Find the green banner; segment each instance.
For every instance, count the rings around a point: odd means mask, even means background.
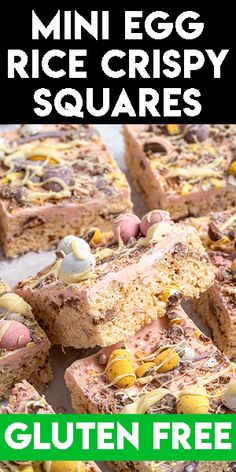
[[[236,461],[236,415],[74,415],[27,415],[0,415],[0,460],[34,461],[41,460],[91,460],[104,461],[108,460],[119,461],[165,460],[180,461],[185,460],[208,461],[217,460]]]

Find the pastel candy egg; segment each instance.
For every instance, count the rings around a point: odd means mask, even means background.
[[[187,346],[186,346],[183,351],[181,356],[182,358],[182,360],[187,361],[191,361],[195,359],[195,353],[192,348],[191,348]]]
[[[154,361],[157,366],[161,366],[158,368],[158,372],[163,373],[165,373],[173,369],[179,364],[180,360],[179,356],[175,350],[170,348],[167,348],[161,352],[155,357]]]
[[[75,283],[79,281],[84,280],[88,278],[91,270],[94,268],[96,261],[93,255],[90,253],[84,252],[85,259],[77,259],[73,253],[66,255],[64,259],[62,259],[58,272],[59,277],[66,283]]]
[[[59,242],[58,249],[57,247],[58,251],[63,251],[66,255],[72,252],[72,249],[71,244],[75,241],[80,248],[81,250],[86,251],[90,253],[90,247],[88,243],[83,239],[75,236],[73,235],[69,235],[65,237]]]
[[[120,241],[120,239],[126,244],[132,238],[137,238],[140,232],[140,220],[136,215],[132,214],[120,214],[113,222],[113,233],[116,240]]]
[[[191,386],[182,391],[179,395],[179,399],[177,403],[177,414],[207,414],[209,410],[209,400],[205,388],[201,386]]]
[[[110,355],[108,361],[106,371],[109,382],[114,384],[119,387],[124,388],[131,387],[135,382],[135,378],[134,365],[131,356],[130,352],[125,349],[115,349]]]
[[[148,229],[155,224],[160,223],[163,221],[168,221],[170,220],[170,216],[168,212],[167,211],[159,210],[155,210],[148,212],[142,219],[141,218],[140,229],[143,235],[146,236]]]
[[[31,338],[29,330],[25,325],[19,322],[13,320],[9,321],[3,319],[0,323],[0,348],[2,348],[10,351],[24,347],[30,342]]]
[[[157,365],[153,362],[146,362],[142,364],[137,368],[136,373],[137,377],[141,377],[149,374],[156,366]]]
[[[45,462],[44,464],[44,468],[46,472],[85,472],[85,466],[83,462],[69,461],[57,461],[55,462]]]

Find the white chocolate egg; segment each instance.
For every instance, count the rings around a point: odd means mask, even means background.
[[[184,349],[183,353],[181,355],[182,360],[186,361],[190,361],[194,360],[195,356],[195,352],[190,347],[186,346]]]
[[[75,236],[73,235],[68,235],[61,240],[58,245],[58,249],[59,251],[63,251],[66,255],[72,252],[72,248],[71,245],[75,240],[82,251],[86,251],[90,253],[90,247],[88,243],[83,239]]]
[[[79,281],[87,279],[89,276],[91,271],[94,267],[96,263],[95,257],[90,253],[84,253],[87,257],[83,259],[77,259],[73,253],[69,253],[71,254],[66,255],[64,259],[62,259],[58,272],[59,277],[66,283],[75,283]]]

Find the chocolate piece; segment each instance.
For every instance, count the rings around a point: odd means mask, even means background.
[[[185,140],[189,143],[201,142],[206,140],[209,136],[209,129],[207,125],[193,125],[189,127],[188,126],[184,134],[184,136]]]
[[[73,172],[72,168],[68,166],[64,165],[65,166],[58,166],[56,165],[51,168],[50,167],[46,168],[46,169],[43,176],[44,188],[49,191],[59,192],[63,187],[62,186],[59,182],[52,180],[57,179],[60,180],[65,183],[69,187],[74,185],[75,183]],[[47,180],[51,180],[53,181],[47,182],[46,182]]]

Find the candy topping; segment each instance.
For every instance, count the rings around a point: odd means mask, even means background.
[[[130,352],[125,349],[116,349],[110,354],[107,365],[106,370],[107,377],[111,385],[116,385],[119,387],[124,388],[131,387],[135,382],[136,378],[134,370],[134,364],[132,360]]]
[[[206,390],[203,386],[199,385],[192,385],[179,392],[179,398],[177,404],[177,413],[182,414],[207,414],[209,410],[209,402],[208,395]]]
[[[163,221],[170,221],[170,216],[168,212],[167,211],[159,210],[153,210],[149,212],[141,219],[140,226],[141,233],[145,236],[147,235],[147,232],[149,228],[155,224],[159,223]]]
[[[163,373],[167,372],[177,367],[180,361],[179,355],[177,353],[174,349],[170,348],[166,349],[161,352],[155,357],[154,362],[158,367],[158,372]]]
[[[132,214],[120,214],[113,222],[113,230],[114,236],[117,241],[122,244],[124,243],[128,243],[131,238],[137,238],[140,232],[140,220],[136,215]]]
[[[31,338],[29,330],[25,325],[16,321],[0,320],[0,348],[5,349],[9,351],[13,351],[13,350],[25,347],[29,343]]]
[[[90,247],[87,242],[80,238],[72,236],[67,236],[59,243],[58,250],[63,251],[66,255],[61,261],[58,266],[57,273],[60,279],[67,283],[74,283],[85,280],[90,277],[92,269],[95,267],[96,262],[95,258],[91,252]]]

